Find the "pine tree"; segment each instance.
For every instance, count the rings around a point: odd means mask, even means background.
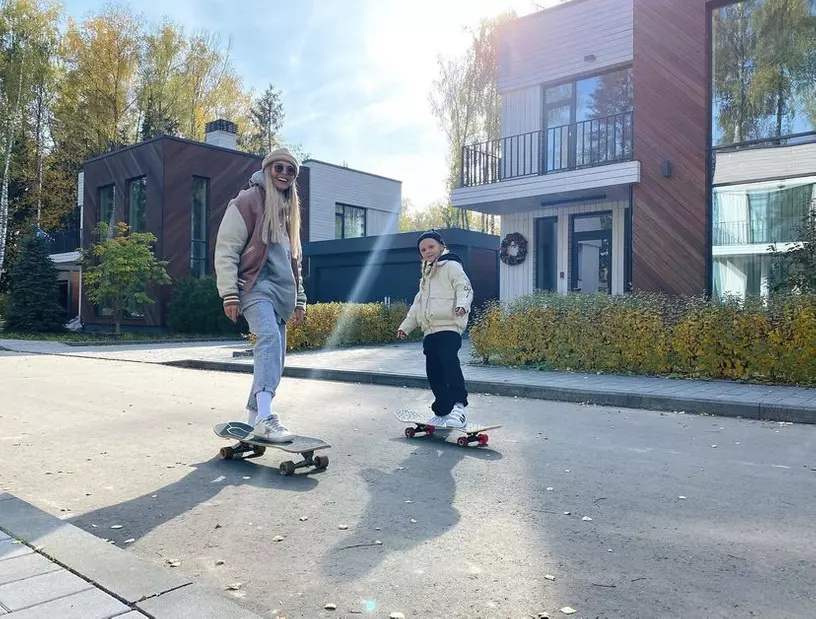
[[[65,311],[58,303],[58,294],[57,271],[49,255],[49,251],[44,238],[30,235],[22,241],[19,257],[10,270],[9,305],[5,327],[6,331],[33,332],[49,332],[62,330],[65,322]]]

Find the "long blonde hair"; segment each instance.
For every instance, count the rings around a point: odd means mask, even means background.
[[[282,192],[276,188],[273,181],[272,162],[263,169],[265,194],[264,217],[262,235],[264,243],[279,243],[283,240],[281,236],[281,225],[284,224],[288,235],[292,256],[297,259],[301,258],[300,228],[301,224],[300,209],[296,178],[288,189]]]

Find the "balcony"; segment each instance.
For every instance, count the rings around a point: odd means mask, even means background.
[[[81,245],[80,229],[66,230],[50,233],[47,243],[49,254],[60,254],[76,252]]]
[[[765,220],[743,221],[733,221],[715,222],[713,226],[712,245],[717,246],[729,246],[762,245],[766,247],[772,244],[794,242],[799,238],[801,222],[774,222]]]
[[[633,155],[633,112],[628,112],[502,138],[463,147],[460,187],[475,187],[504,181],[559,173],[630,161]]]

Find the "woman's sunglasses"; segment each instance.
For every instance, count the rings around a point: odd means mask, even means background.
[[[290,165],[285,165],[281,163],[275,163],[273,168],[276,173],[280,174],[285,172],[288,176],[293,176],[296,174],[296,170],[294,166]]]

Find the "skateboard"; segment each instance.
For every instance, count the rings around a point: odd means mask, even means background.
[[[411,438],[421,435],[430,436],[443,433],[447,436],[452,431],[458,432],[464,435],[457,439],[457,444],[462,447],[467,447],[472,443],[476,443],[480,446],[487,445],[489,438],[485,431],[501,428],[501,425],[485,425],[469,422],[464,428],[440,428],[426,423],[428,417],[420,415],[412,410],[401,409],[394,412],[397,419],[404,423],[415,424],[415,427],[406,427],[404,436]]]
[[[299,435],[293,435],[288,442],[280,443],[274,443],[265,439],[252,436],[253,426],[240,422],[233,421],[216,424],[213,429],[216,435],[225,439],[239,440],[238,447],[230,446],[220,448],[220,458],[227,460],[237,457],[258,457],[263,455],[267,448],[274,448],[289,453],[296,453],[302,456],[303,460],[299,462],[286,461],[281,463],[279,467],[281,475],[293,475],[296,469],[313,466],[316,470],[325,470],[329,464],[329,458],[325,456],[314,456],[316,450],[331,448],[330,444],[323,440],[318,438]],[[249,451],[253,455],[245,456]]]

